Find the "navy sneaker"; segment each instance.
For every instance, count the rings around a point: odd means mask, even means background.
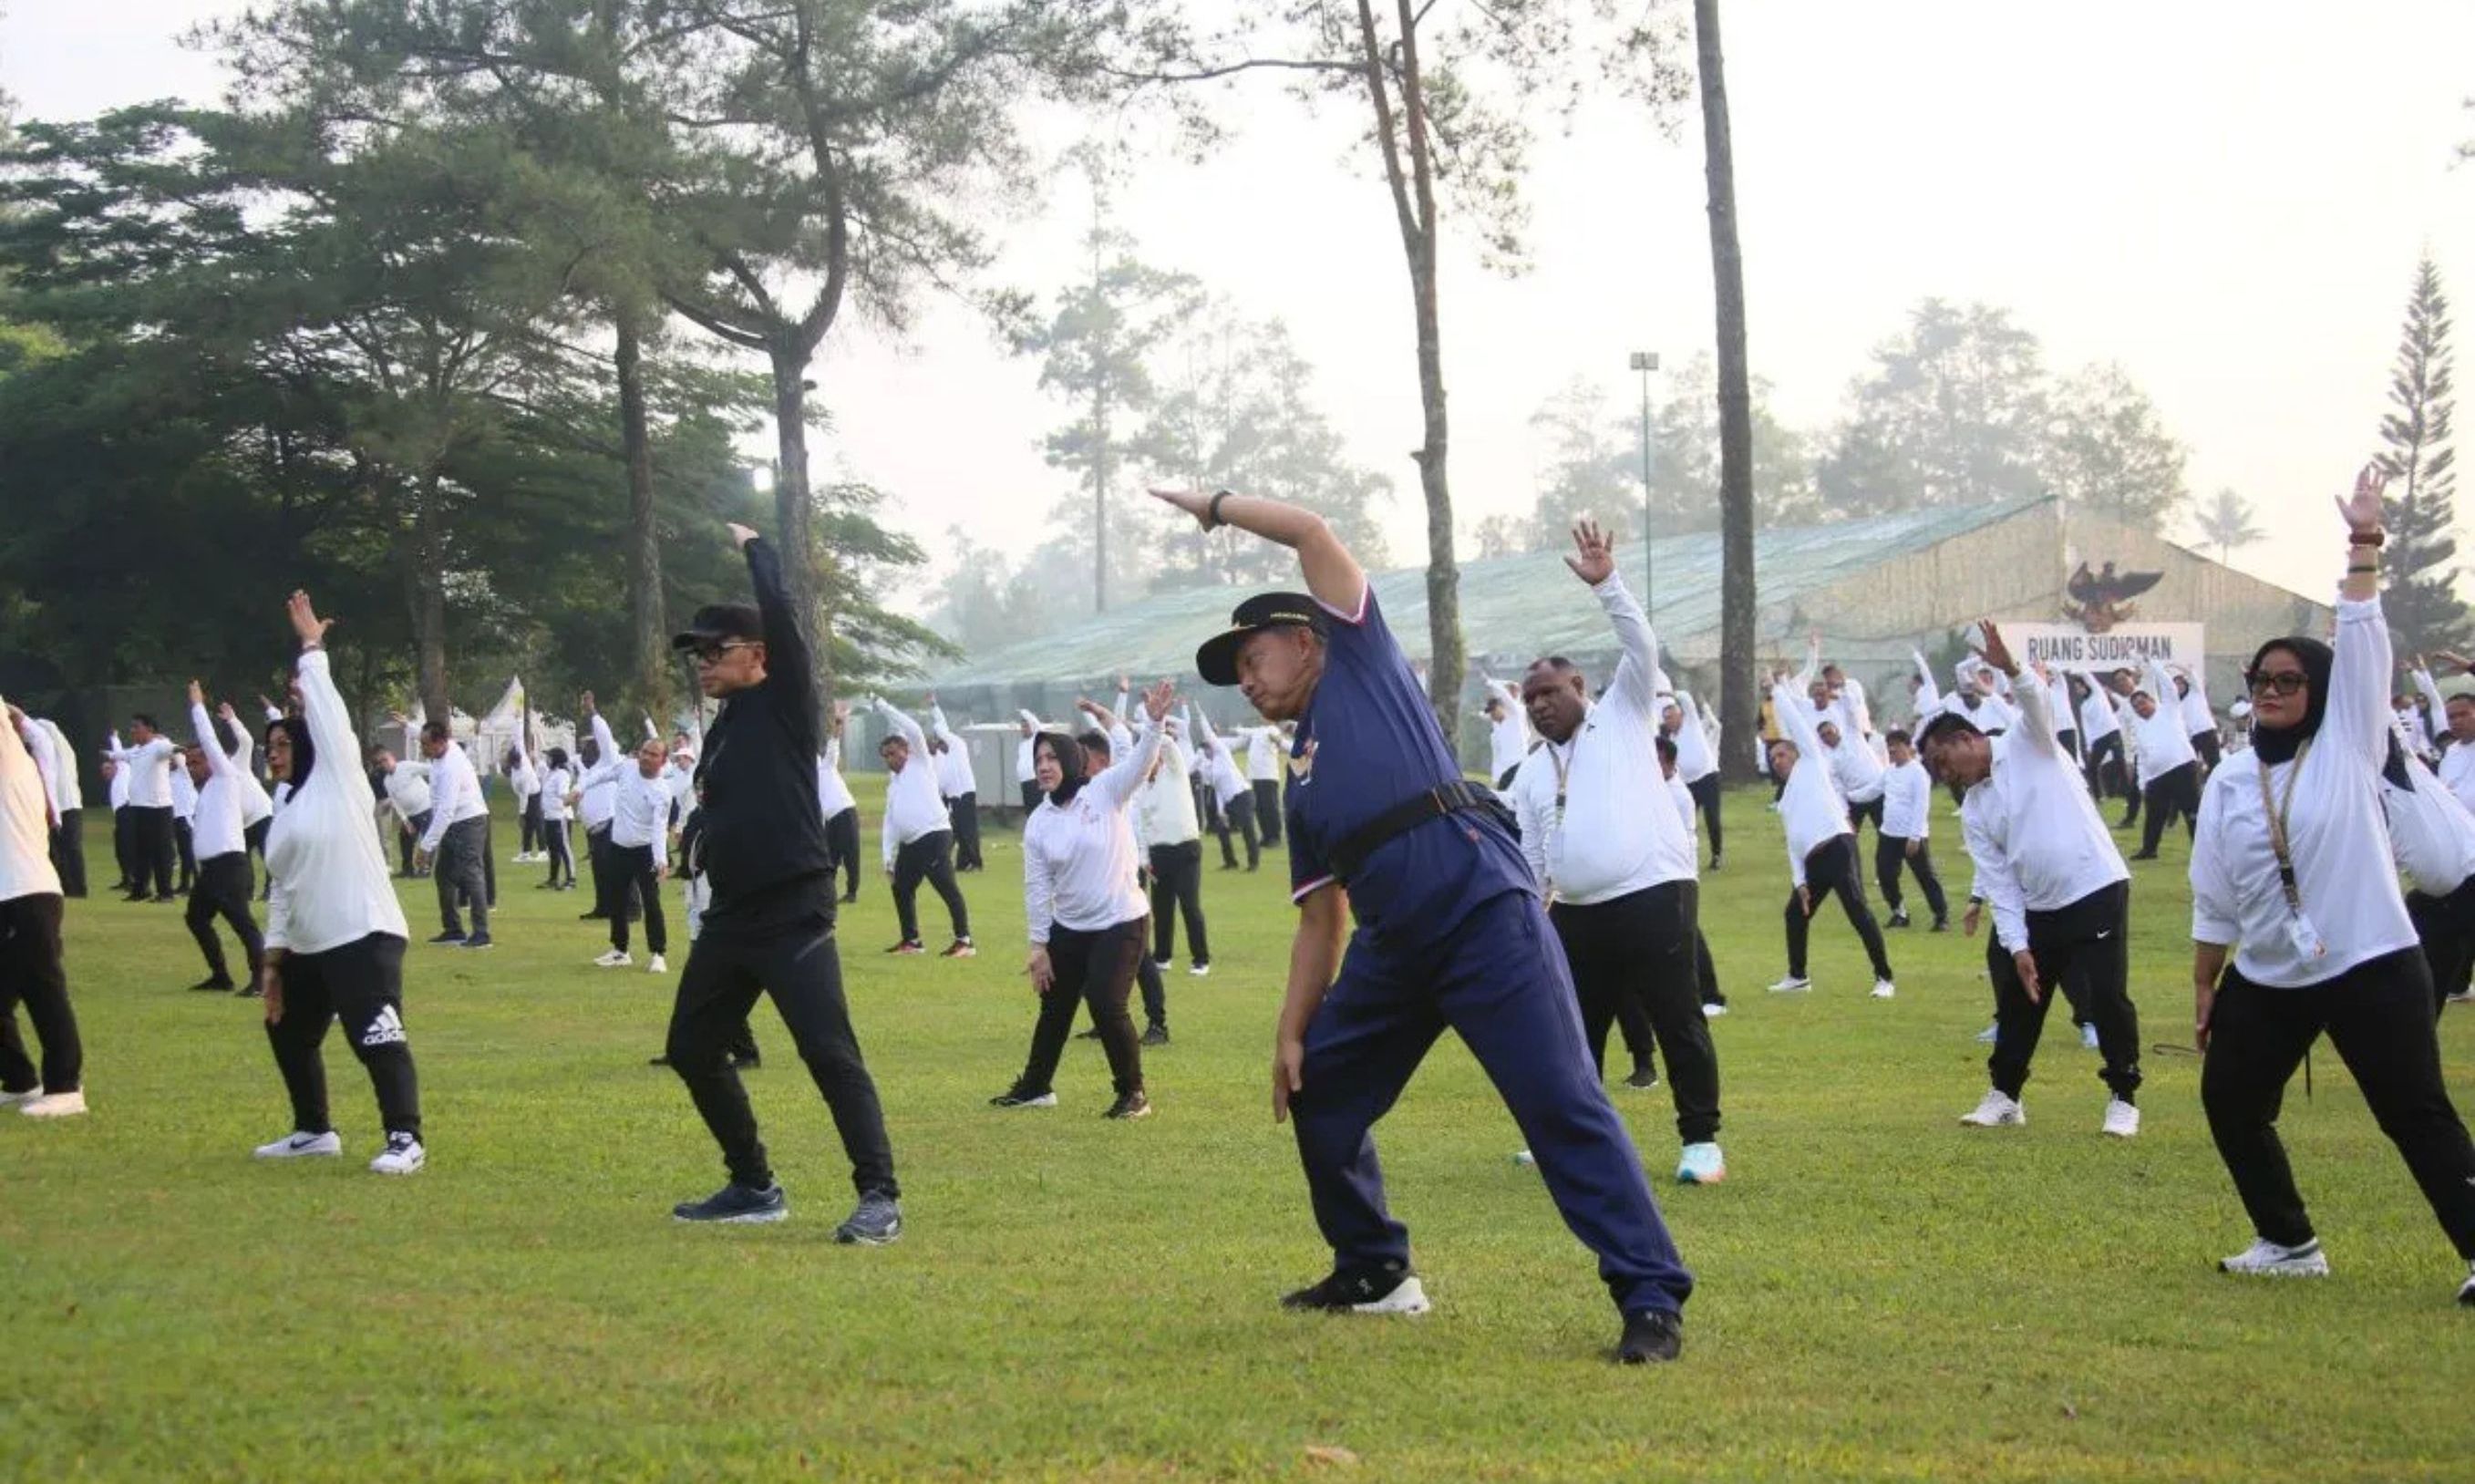
[[[895,1197],[877,1192],[862,1195],[853,1212],[835,1230],[836,1243],[847,1245],[886,1246],[897,1239],[904,1228]]]
[[[1368,1314],[1422,1314],[1431,1308],[1420,1279],[1405,1266],[1337,1270],[1311,1287],[1290,1293],[1281,1300],[1285,1309]]]
[[[1623,1332],[1614,1357],[1619,1363],[1628,1365],[1672,1361],[1679,1357],[1681,1343],[1680,1316],[1659,1310],[1626,1314]]]
[[[468,949],[487,949],[493,946],[492,938],[486,930],[470,935],[463,940],[462,946]]]
[[[452,932],[444,932],[428,940],[430,945],[463,945],[468,939],[468,936],[459,930]]]
[[[761,1189],[733,1182],[701,1202],[683,1203],[674,1207],[674,1217],[678,1221],[750,1224],[769,1223],[782,1220],[788,1213],[787,1196],[777,1182]]]

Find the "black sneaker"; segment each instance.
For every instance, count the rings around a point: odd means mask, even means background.
[[[1660,1085],[1654,1063],[1647,1061],[1636,1065],[1624,1083],[1627,1087],[1638,1090],[1654,1088]]]
[[[241,985],[234,992],[237,998],[262,998],[262,991],[257,980],[254,979]]]
[[[1105,1112],[1104,1117],[1115,1120],[1132,1120],[1150,1116],[1153,1110],[1144,1091],[1139,1089],[1119,1096]]]
[[[1003,1093],[990,1100],[991,1107],[1002,1109],[1055,1107],[1058,1101],[1052,1090],[1034,1091],[1017,1083]]]
[[[1936,917],[1931,926],[1930,931],[1935,934],[1947,934],[1949,930],[1949,923],[1947,916]]]
[[[460,932],[443,932],[427,941],[432,945],[462,945],[468,941],[468,934]]]
[[[734,1055],[728,1059],[733,1070],[752,1070],[761,1068],[761,1055],[753,1055],[742,1056]]]
[[[235,985],[228,976],[218,975],[210,977],[189,986],[192,992],[223,992],[234,990]]]
[[[685,1222],[754,1224],[781,1221],[788,1213],[787,1196],[777,1182],[760,1190],[734,1182],[725,1186],[701,1202],[681,1203],[674,1207],[674,1219]]]
[[[671,1064],[671,1060],[667,1054],[661,1054],[649,1058],[648,1066],[668,1068]]]
[[[476,950],[491,948],[494,944],[490,936],[485,930],[471,935],[464,939],[461,946]]]
[[[1431,1308],[1419,1278],[1405,1266],[1371,1269],[1337,1270],[1313,1286],[1285,1295],[1282,1306],[1289,1310],[1372,1314],[1420,1314]]]
[[[895,1197],[877,1192],[862,1195],[855,1209],[835,1230],[835,1242],[845,1245],[886,1246],[897,1239],[904,1228]]]
[[[1907,913],[1902,910],[1896,910],[1888,920],[1886,926],[1893,929],[1905,929],[1911,927],[1911,921]]]
[[[1618,1363],[1630,1365],[1672,1361],[1679,1357],[1681,1343],[1680,1316],[1659,1311],[1644,1311],[1625,1315],[1623,1332],[1613,1356]]]
[[[1171,1037],[1164,1025],[1155,1024],[1148,1027],[1141,1035],[1139,1045],[1146,1047],[1157,1047],[1168,1045]]]

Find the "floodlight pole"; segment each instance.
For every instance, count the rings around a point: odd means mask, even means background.
[[[1645,583],[1643,601],[1645,615],[1651,614],[1654,605],[1654,561],[1652,552],[1653,526],[1652,493],[1653,460],[1651,426],[1651,377],[1658,368],[1657,353],[1634,352],[1630,358],[1630,368],[1640,373],[1642,385],[1640,435],[1644,502],[1644,541]]]

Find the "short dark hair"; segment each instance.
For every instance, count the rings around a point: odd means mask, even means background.
[[[421,730],[422,737],[430,742],[446,742],[451,740],[451,730],[448,722],[440,719],[432,719],[425,722]]]
[[[1913,744],[1921,749],[1947,732],[1961,732],[1981,737],[1985,733],[1971,720],[1952,712],[1945,711],[1925,720],[1917,730]]]
[[[134,723],[144,726],[151,731],[160,731],[160,727],[150,713],[142,712],[133,712],[131,718]]]
[[[1893,728],[1884,734],[1884,742],[1886,747],[1893,744],[1913,745],[1913,741],[1907,730],[1900,728]]]
[[[1104,757],[1114,757],[1114,748],[1107,734],[1095,728],[1077,734],[1074,741],[1087,751],[1095,752]]]
[[[2464,702],[2475,706],[2475,693],[2461,692],[2450,694],[2444,700],[2444,711],[2447,706]]]
[[[1660,735],[1654,739],[1654,746],[1657,757],[1662,764],[1672,764],[1677,760],[1678,750],[1674,741],[1666,735]]]

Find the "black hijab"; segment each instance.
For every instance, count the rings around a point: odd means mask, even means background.
[[[286,781],[293,796],[298,796],[307,780],[316,760],[316,754],[310,732],[305,718],[294,716],[285,716],[269,722],[268,737],[278,730],[282,731],[290,741],[292,753],[289,777]]]
[[[2325,716],[2334,654],[2328,644],[2306,636],[2293,636],[2272,640],[2259,646],[2246,671],[2246,678],[2258,672],[2268,652],[2283,649],[2295,656],[2307,677],[2307,710],[2301,721],[2293,726],[2272,729],[2260,720],[2256,706],[2250,741],[2263,767],[2291,761],[2304,743],[2316,736]],[[2160,705],[2168,704],[2164,698],[2157,698]]]
[[[1047,795],[1060,810],[1069,806],[1088,780],[1082,744],[1073,737],[1062,731],[1042,730],[1036,734],[1034,744],[1036,759],[1038,749],[1046,746],[1061,769],[1061,784]]]

